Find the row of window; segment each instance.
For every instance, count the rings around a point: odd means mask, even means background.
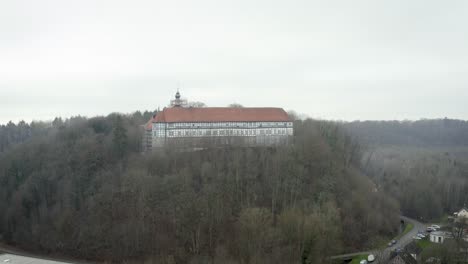
[[[192,127],[196,128],[205,127],[217,127],[215,128],[224,127],[241,127],[246,128],[269,127],[292,127],[292,122],[182,122],[180,123],[168,123],[168,128],[183,128]],[[161,128],[163,126],[158,126]]]
[[[165,131],[163,130],[157,130],[153,131],[153,136],[156,137],[164,137],[165,135]]]
[[[207,130],[203,129],[179,129],[181,130],[171,131],[168,132],[168,137],[192,137],[215,136],[254,136],[261,135],[259,136],[266,135],[292,135],[292,129],[262,129],[258,130],[252,129],[230,129],[226,130],[222,129],[211,129]]]

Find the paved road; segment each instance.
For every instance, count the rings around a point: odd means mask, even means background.
[[[413,229],[409,232],[400,238],[394,246],[385,248],[383,251],[376,251],[375,255],[378,262],[376,263],[387,263],[390,257],[390,255],[391,251],[396,249],[399,248],[403,248],[407,245],[413,241],[413,236],[415,236],[421,229],[421,231],[425,231],[426,227],[426,225],[415,220],[407,217],[401,216],[401,219],[405,221],[407,223],[412,223],[413,225]]]
[[[425,230],[427,226],[421,223],[416,220],[403,216],[399,217],[407,223],[413,223],[413,229],[409,232],[401,237],[393,247],[388,247],[382,250],[378,249],[367,251],[344,254],[331,257],[333,259],[344,259],[349,258],[355,256],[367,254],[374,254],[376,257],[376,261],[373,263],[386,263],[390,256],[391,251],[397,248],[403,248],[407,245],[413,240],[412,237],[416,235],[419,230]]]
[[[23,264],[71,264],[73,263],[66,262],[62,262],[45,259],[35,258],[16,255],[10,254],[0,254],[0,263]]]
[[[397,248],[403,248],[412,241],[412,237],[416,235],[419,230],[425,230],[426,226],[423,224],[413,219],[402,216],[401,215],[401,219],[408,223],[413,223],[413,229],[409,232],[400,238],[394,246],[385,248],[384,250],[378,250],[380,249],[373,250],[340,255],[331,257],[333,259],[343,259],[354,256],[358,255],[369,254],[374,254],[376,258],[375,264],[382,263],[387,263],[390,255],[391,251]],[[38,256],[35,256],[19,250],[9,247],[0,245],[0,260],[4,260],[5,257],[9,258],[18,257],[18,259],[27,260],[32,260],[32,262],[23,262],[26,263],[59,263],[49,259],[45,259]],[[11,254],[9,255],[2,255],[2,251],[4,253]],[[62,263],[71,263],[69,262],[59,262]],[[22,261],[17,263],[23,263]]]
[[[20,249],[14,248],[10,246],[6,245],[0,244],[0,263],[5,263],[10,262],[8,263],[27,264],[91,264],[80,261],[73,261],[46,257],[28,253]]]

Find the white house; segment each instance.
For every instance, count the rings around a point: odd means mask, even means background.
[[[430,241],[434,243],[444,243],[445,239],[453,237],[452,236],[452,234],[447,232],[439,231],[434,231],[430,233]]]
[[[454,213],[455,219],[455,221],[460,221],[462,219],[468,219],[468,210],[467,208],[463,208],[459,211]]]

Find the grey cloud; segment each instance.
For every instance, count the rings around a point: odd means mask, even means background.
[[[0,6],[0,123],[22,119],[28,120],[82,114],[91,116],[116,111],[126,112],[163,107],[173,95],[179,81],[182,85],[181,90],[187,98],[216,106],[237,102],[252,106],[279,106],[320,118],[345,120],[364,119],[411,119],[441,117],[468,118],[468,108],[462,106],[468,95],[468,32],[467,1],[446,2],[433,0],[355,1],[216,1],[212,0],[192,1],[66,1],[54,0],[40,1],[3,1]]]

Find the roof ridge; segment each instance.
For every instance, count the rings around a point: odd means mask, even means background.
[[[243,108],[227,107],[216,107],[196,108],[175,107],[171,108],[164,108],[161,112],[157,114],[154,122],[244,122],[252,122],[256,121],[261,122],[271,122],[275,121],[280,122],[287,122],[291,121],[287,113],[283,108],[275,107],[247,107]]]

